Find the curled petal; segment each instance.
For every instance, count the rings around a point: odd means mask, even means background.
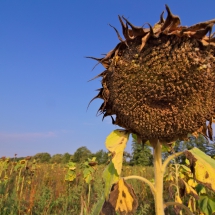
[[[122,17],[126,22],[132,29],[133,35],[135,37],[139,36],[143,36],[148,32],[145,32],[144,28],[135,26],[131,23],[124,17],[122,15]]]
[[[149,38],[150,38],[150,33],[148,33],[142,38],[142,42],[140,47],[139,52],[141,52]]]
[[[133,38],[133,34],[131,29],[128,29],[128,27],[127,22],[125,26],[125,23],[121,20],[123,19],[119,16],[118,15],[122,28],[123,34],[126,40],[129,40]]]
[[[88,109],[92,101],[98,98],[104,99],[103,96],[103,88],[101,88],[96,91],[100,91],[99,92],[93,99],[92,98],[88,105],[87,108]]]
[[[123,41],[123,40],[120,35],[118,31],[115,27],[110,24],[109,23],[110,27],[114,28],[114,29],[117,34],[118,38],[122,43]]]
[[[210,24],[206,27],[204,28],[206,29],[201,29],[195,32],[195,34],[193,34],[193,37],[198,38],[196,39],[200,39],[203,38],[209,31],[209,39],[211,35],[212,28],[214,24]]]
[[[215,19],[214,19],[204,22],[199,23],[194,25],[187,28],[187,31],[197,31],[201,29],[205,29],[208,25],[213,24],[215,24]]]
[[[180,19],[179,17],[172,14],[168,6],[166,4],[165,6],[168,14],[166,19],[161,29],[161,31],[167,31],[167,32],[172,30],[176,28],[179,24],[180,26]]]
[[[94,70],[95,67],[100,63],[103,58],[98,58],[87,56],[86,58],[92,59],[98,61],[98,63],[94,66],[92,70]]]
[[[108,70],[106,70],[104,71],[98,75],[88,81],[89,82],[99,77],[103,77],[107,74]]]
[[[163,17],[164,11],[163,11],[160,16],[160,18],[159,22],[158,22],[153,26],[153,30],[156,32],[161,30],[161,28],[165,21]]]

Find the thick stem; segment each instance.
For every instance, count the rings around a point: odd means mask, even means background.
[[[154,155],[154,165],[155,183],[155,207],[156,215],[164,215],[163,195],[163,173],[164,175],[162,164],[162,152],[161,150],[162,146],[158,140],[156,145],[155,143],[153,155]]]

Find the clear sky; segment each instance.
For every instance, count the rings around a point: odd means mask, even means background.
[[[202,1],[198,0],[173,0],[169,1],[159,0],[135,0],[131,1],[125,0],[62,0],[0,0],[0,132],[0,156],[12,156],[16,153],[20,156],[34,155],[39,152],[47,152],[51,154],[70,152],[72,155],[78,147],[85,146],[93,152],[103,149],[106,136],[117,127],[111,124],[111,119],[107,118],[102,122],[102,117],[96,117],[97,111],[103,100],[95,100],[86,112],[88,103],[96,94],[95,90],[101,87],[99,78],[91,82],[86,82],[104,70],[103,66],[98,66],[91,71],[96,62],[85,58],[85,56],[91,56],[98,57],[114,48],[118,41],[115,31],[108,24],[115,26],[121,33],[121,27],[118,20],[118,15],[123,15],[136,25],[141,26],[147,22],[153,24],[157,22],[161,13],[164,9],[165,2],[169,5],[173,13],[180,16],[183,25],[189,25],[215,18],[215,1],[209,0]],[[131,148],[129,143],[127,150]]]

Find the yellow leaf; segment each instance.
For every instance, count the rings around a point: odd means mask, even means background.
[[[196,210],[196,201],[194,197],[192,196],[191,196],[188,201],[188,208],[189,208],[191,212],[195,212]]]
[[[116,211],[124,211],[128,212],[132,210],[132,207],[133,199],[129,192],[128,188],[125,185],[123,179],[121,179],[121,181],[120,179],[118,183],[119,189],[119,195],[117,200],[116,207],[115,206]]]
[[[181,179],[185,178],[185,175],[183,173],[179,172],[179,176]]]
[[[192,187],[196,187],[198,184],[195,180],[191,178],[191,179],[188,180],[188,185]]]
[[[190,163],[188,159],[185,159],[185,163],[188,165],[190,165]]]
[[[175,202],[182,204],[182,202],[181,198],[177,195],[175,197]]]
[[[174,181],[174,179],[172,175],[172,173],[170,173],[166,175],[165,180],[166,181]]]
[[[197,148],[194,147],[193,149],[186,151],[185,150],[185,154],[190,163],[190,167],[193,172],[194,176],[196,181],[202,184],[212,190],[215,191],[215,162],[211,157],[207,155],[203,152]]]
[[[195,198],[198,199],[199,197],[196,191],[186,182],[182,179],[180,179],[184,182],[186,193],[191,195]]]
[[[129,132],[125,130],[121,130],[117,129],[118,130],[115,130],[107,137],[106,142],[106,148],[111,152],[113,157],[112,156],[112,161],[116,170],[117,170],[117,174],[120,175],[121,173],[123,158],[123,153],[126,146],[127,140],[128,142]]]
[[[138,205],[137,198],[134,192],[132,187],[123,180],[125,179],[120,179],[117,183],[113,185],[112,190],[109,196],[109,200],[104,204],[102,211],[103,214],[108,215],[110,214],[110,209],[113,208],[114,208],[116,212],[117,212],[121,215],[128,214],[134,214],[135,210],[136,210]]]

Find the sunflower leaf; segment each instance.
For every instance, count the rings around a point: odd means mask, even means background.
[[[114,183],[116,183],[119,179],[119,177],[113,164],[112,161],[111,161],[104,171],[102,176],[105,183],[104,194],[105,194],[105,198],[108,199],[108,198],[110,191],[111,188]]]
[[[215,199],[207,196],[208,195],[206,195],[200,196],[200,199],[198,201],[199,206],[201,211],[205,213],[203,214],[209,215],[213,214],[215,211]]]
[[[126,144],[128,140],[129,136],[129,132],[126,130],[122,130],[116,129],[118,130],[115,130],[107,137],[106,142],[106,148],[111,152],[113,157],[112,156],[112,161],[116,170],[118,175],[120,176],[122,167],[123,157],[123,153],[126,146]]]
[[[200,150],[198,148],[194,147],[193,149],[185,151],[185,154],[190,163],[190,167],[192,171],[197,182],[201,183],[202,184],[212,190],[215,191],[215,160],[210,157]]]
[[[110,210],[113,209],[121,215],[126,214],[132,214],[136,211],[138,204],[137,198],[131,185],[127,184],[124,180],[125,179],[120,179],[118,182],[113,185],[109,198],[105,205],[104,203],[103,209],[102,211],[104,215],[108,215],[110,214]]]

